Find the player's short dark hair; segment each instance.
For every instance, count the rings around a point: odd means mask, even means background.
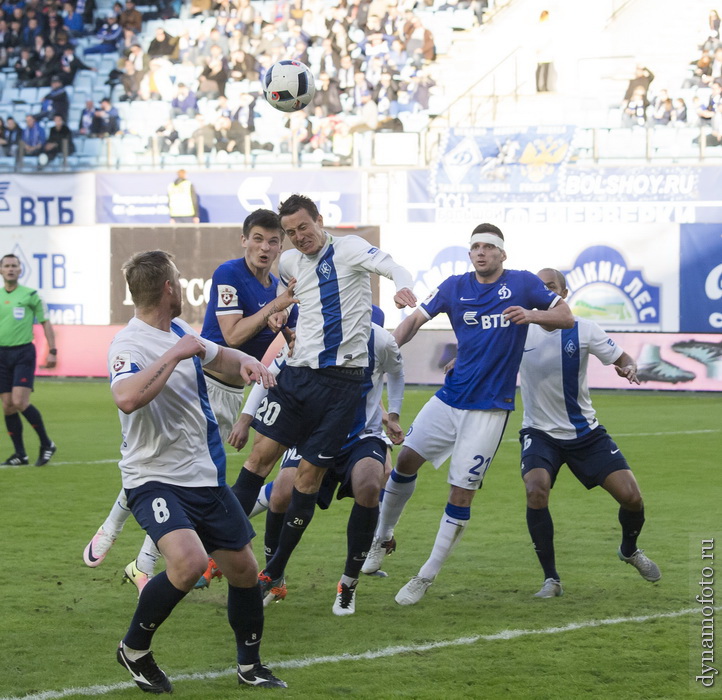
[[[302,209],[306,210],[314,221],[318,218],[320,214],[314,202],[309,198],[303,195],[297,194],[293,194],[283,202],[279,204],[279,217],[290,216]]]
[[[504,241],[504,236],[500,229],[496,226],[492,224],[488,223],[483,223],[476,226],[472,232],[472,235],[479,233],[491,233],[499,237]]]
[[[0,264],[2,264],[6,258],[14,258],[20,262],[20,260],[18,256],[14,254],[10,253],[12,254],[7,254],[3,255],[0,259]]]
[[[560,292],[562,292],[567,288],[566,279],[563,273],[558,270],[554,268],[544,268],[538,272],[548,272],[552,274],[556,277],[556,281]]]
[[[175,270],[172,254],[159,250],[136,253],[121,267],[134,303],[136,307],[145,308],[152,308],[160,302],[166,280],[174,280]]]
[[[255,225],[264,229],[273,231],[278,230],[283,237],[284,232],[280,220],[280,216],[271,210],[265,209],[258,209],[247,216],[243,224],[243,234],[247,239],[251,230]]]

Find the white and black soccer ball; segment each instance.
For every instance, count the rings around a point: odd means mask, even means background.
[[[301,62],[294,60],[283,60],[275,63],[268,70],[264,78],[264,97],[271,106],[283,112],[291,112],[303,109],[309,105],[315,93],[315,85],[313,76],[309,68]]]

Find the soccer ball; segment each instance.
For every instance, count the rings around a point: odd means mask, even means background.
[[[301,62],[294,60],[282,60],[272,65],[268,70],[264,78],[264,97],[271,106],[283,112],[291,112],[303,109],[311,102],[315,93],[315,85],[313,76],[309,68]]]

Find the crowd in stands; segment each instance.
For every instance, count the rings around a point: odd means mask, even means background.
[[[722,145],[722,38],[720,34],[720,17],[716,10],[711,10],[708,19],[708,27],[698,47],[699,54],[688,65],[686,78],[672,96],[667,88],[652,86],[655,76],[650,69],[642,65],[636,67],[634,77],[630,80],[621,105],[623,126],[634,127],[682,127],[687,126],[708,127],[705,141],[708,146]]]
[[[434,86],[431,69],[437,50],[434,34],[421,19],[433,10],[433,0],[282,0],[263,2],[237,0],[166,0],[139,9],[132,0],[99,11],[94,0],[8,0],[0,8],[0,61],[4,119],[0,124],[0,148],[6,157],[19,152],[24,156],[73,154],[73,139],[128,133],[141,136],[161,152],[183,155],[260,149],[328,153],[347,160],[354,132],[403,129],[416,119],[420,125],[427,117]],[[285,116],[264,103],[261,86],[266,71],[276,60],[295,58],[310,66],[318,87],[311,107],[301,112]],[[448,0],[437,8],[443,12],[467,11],[480,22],[489,0]]]

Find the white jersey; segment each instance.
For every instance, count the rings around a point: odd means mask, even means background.
[[[376,324],[372,324],[372,351],[369,355],[369,363],[364,389],[365,396],[363,408],[359,412],[355,423],[349,435],[357,435],[361,438],[376,436],[384,440],[385,436],[383,428],[381,403],[384,385],[384,376],[386,376],[388,385],[388,412],[400,415],[403,400],[404,386],[404,374],[402,357],[394,337],[387,331]]]
[[[589,353],[595,356],[605,365],[611,364],[623,354],[623,350],[595,323],[576,316],[574,328],[548,331],[535,324],[530,323],[520,370],[522,399],[524,406],[522,428],[530,427],[540,430],[557,439],[568,440],[582,437],[598,426],[588,389],[587,372]]]
[[[205,380],[201,367],[214,359],[219,351],[216,343],[203,339],[206,351],[204,360],[197,357],[183,360],[178,363],[161,392],[148,404],[130,414],[119,412],[122,434],[120,469],[124,488],[135,488],[149,481],[156,481],[189,487],[217,486],[225,484],[225,454],[218,430],[218,424],[209,404]],[[108,355],[111,386],[146,368],[171,348],[186,334],[198,335],[183,321],[174,318],[168,333],[134,318],[113,338]]]
[[[281,256],[279,264],[280,283],[279,292],[283,291],[292,277],[298,280],[293,293],[300,303],[293,356],[287,360],[290,366],[304,366],[316,369],[333,366],[366,367],[368,363],[367,350],[371,324],[371,292],[370,273],[376,273],[394,280],[397,291],[406,287],[411,289],[413,282],[409,272],[394,262],[391,256],[356,235],[333,237],[326,232],[326,243],[316,255],[306,255],[295,249],[286,251]]]

